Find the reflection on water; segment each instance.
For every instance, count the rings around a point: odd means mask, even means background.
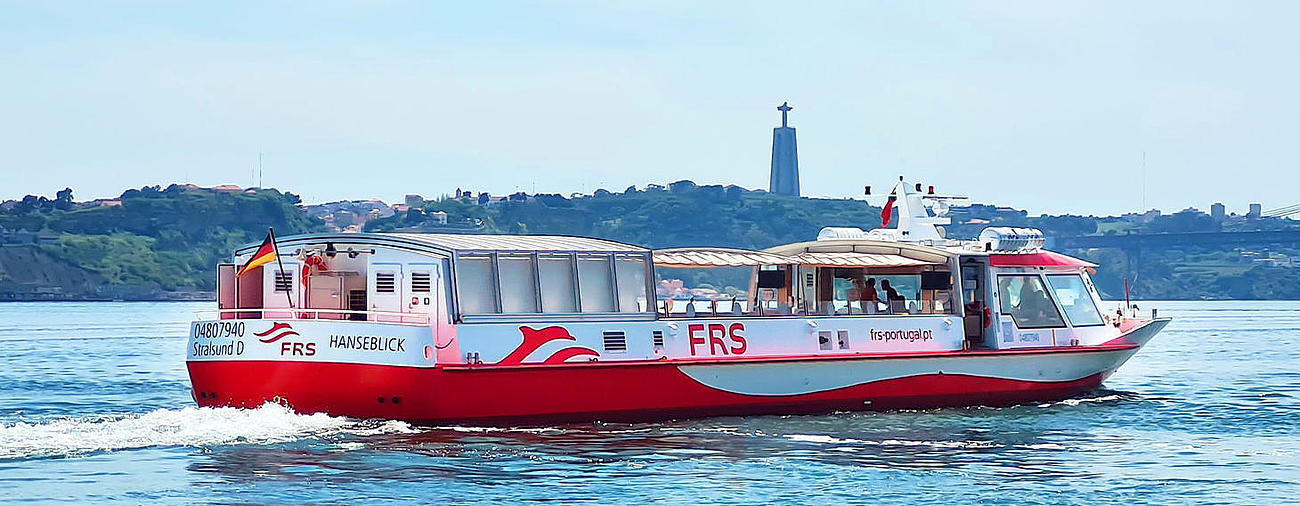
[[[0,305],[0,343],[7,350],[0,376],[0,500],[19,499],[145,503],[204,502],[418,501],[607,503],[788,502],[1079,503],[1148,502],[1286,502],[1300,493],[1300,358],[1292,351],[1300,341],[1300,303],[1261,303],[1205,309],[1199,304],[1156,304],[1176,322],[1101,388],[1077,399],[1020,406],[797,416],[729,417],[650,424],[589,423],[540,428],[416,427],[399,422],[296,415],[273,405],[247,411],[196,409],[189,397],[182,359],[188,306],[184,304]],[[23,325],[31,314],[58,314],[69,325]]]

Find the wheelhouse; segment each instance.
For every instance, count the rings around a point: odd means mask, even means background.
[[[749,288],[744,297],[735,296],[706,299],[660,300],[657,307],[661,319],[731,316],[781,318],[946,316],[961,319],[967,349],[988,349],[1072,345],[1087,337],[1104,338],[1109,320],[1100,310],[1100,297],[1088,274],[1096,265],[1060,254],[1035,250],[1020,252],[989,252],[974,248],[939,248],[916,244],[866,239],[830,239],[781,246],[760,251],[713,248],[680,248],[654,251],[655,267],[708,269],[746,267],[752,268]]]

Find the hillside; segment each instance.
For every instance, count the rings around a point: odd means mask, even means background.
[[[162,299],[205,296],[213,287],[213,266],[241,244],[260,240],[271,225],[282,235],[326,230],[323,220],[307,216],[296,195],[272,189],[200,188],[186,184],[128,190],[116,199],[77,203],[68,189],[51,199],[34,196],[0,205],[0,299]],[[364,222],[365,232],[420,231],[583,235],[652,247],[717,246],[759,249],[786,243],[812,240],[823,226],[876,227],[880,222],[880,209],[858,200],[789,197],[732,186],[703,186],[683,182],[568,197],[551,194],[444,198],[427,202]],[[1069,253],[1101,264],[1095,278],[1105,297],[1122,298],[1124,280],[1129,279],[1135,297],[1154,299],[1300,299],[1300,253],[1295,244],[1136,246],[1126,239],[1192,232],[1219,233],[1300,229],[1293,220],[1236,216],[1214,217],[1191,209],[1167,215],[1152,213],[1114,217],[1076,216],[1029,216],[1027,211],[977,204],[953,209],[949,237],[972,238],[985,226],[1027,226],[1041,229],[1051,238],[1118,237],[1120,247],[1063,249]],[[746,274],[737,271],[706,279],[701,271],[679,270],[663,272],[690,285],[743,286]]]
[[[213,266],[238,245],[262,239],[269,225],[284,234],[323,230],[318,220],[309,219],[297,206],[299,197],[272,189],[237,191],[205,189],[192,186],[172,185],[164,189],[155,186],[125,191],[118,199],[81,203],[73,202],[71,189],[63,191],[54,200],[31,196],[0,210],[0,228],[6,239],[0,254],[0,293],[4,298],[71,299],[121,298],[136,299],[175,298],[186,293],[210,291],[214,288]],[[35,236],[34,240],[24,241],[26,235]]]
[[[813,240],[823,226],[878,227],[881,209],[858,200],[793,197],[729,186],[699,186],[685,180],[665,186],[651,185],[643,189],[630,188],[620,193],[599,190],[593,194],[566,198],[559,195],[513,195],[503,200],[483,202],[474,198],[446,198],[384,218],[368,221],[365,231],[427,231],[472,230],[489,233],[571,234],[604,238],[657,248],[696,246],[718,246],[760,249],[786,243]],[[1106,298],[1123,298],[1126,277],[1134,296],[1152,299],[1300,299],[1300,269],[1295,268],[1300,252],[1296,244],[1278,244],[1261,247],[1227,247],[1179,246],[1163,248],[1078,248],[1063,251],[1100,264],[1095,280]],[[1026,211],[981,204],[952,208],[948,237],[971,239],[987,226],[1035,227],[1051,238],[1098,235],[1155,234],[1296,229],[1300,226],[1293,220],[1236,216],[1219,218],[1191,209],[1171,214],[1152,213],[1111,217],[1069,215],[1055,216],[1029,216]],[[702,279],[699,272],[678,270],[671,272],[691,284],[705,283],[736,286],[743,284],[736,273],[720,279]]]

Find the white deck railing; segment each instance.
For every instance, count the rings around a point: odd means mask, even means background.
[[[281,308],[243,308],[193,311],[197,320],[243,319],[311,320],[318,320],[389,323],[396,323],[416,325],[428,325],[430,321],[430,314],[386,311],[364,311],[310,308]],[[241,315],[256,313],[256,317],[248,318]],[[352,319],[357,315],[361,315],[365,319]]]

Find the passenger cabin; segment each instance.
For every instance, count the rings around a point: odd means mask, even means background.
[[[266,264],[236,278],[236,270],[254,248],[246,247],[236,252],[237,262],[218,266],[219,309],[223,318],[309,318],[370,321],[416,324],[607,319],[653,319],[650,255],[647,249],[602,240],[576,237],[436,234],[339,234],[285,237],[279,241],[282,262]]]
[[[285,237],[278,242],[282,258],[237,277],[235,272],[255,247],[237,250],[235,262],[218,266],[218,306],[221,319],[328,319],[442,327],[455,325],[611,322],[648,322],[703,318],[787,319],[936,317],[946,325],[957,325],[964,338],[954,336],[958,348],[983,349],[1067,345],[1105,340],[1113,333],[1098,307],[1100,299],[1086,272],[1094,265],[1070,257],[1040,250],[1007,252],[986,245],[936,246],[861,238],[834,238],[780,246],[761,251],[718,248],[647,249],[606,240],[561,236],[399,234],[326,234]],[[748,288],[743,294],[698,300],[656,296],[656,269],[705,269],[710,268],[748,269]]]

